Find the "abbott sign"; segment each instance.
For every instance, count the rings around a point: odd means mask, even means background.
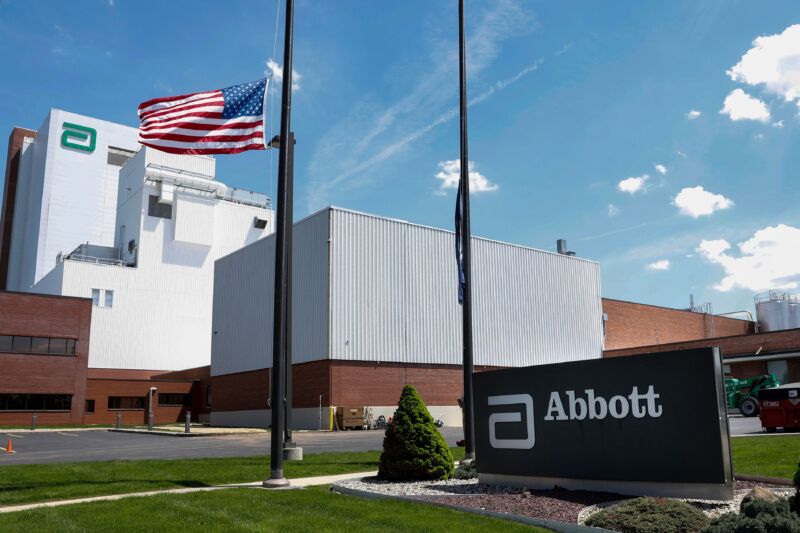
[[[730,499],[733,494],[730,453],[720,358],[716,349],[699,349],[483,372],[474,375],[475,392],[477,464],[482,482],[542,488],[562,487],[623,493],[719,499]]]

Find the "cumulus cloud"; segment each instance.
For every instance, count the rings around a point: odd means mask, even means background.
[[[609,203],[607,207],[607,213],[609,218],[612,218],[616,216],[620,213],[620,209],[615,205],[611,203]]]
[[[679,208],[681,214],[696,218],[713,214],[715,211],[727,209],[734,205],[733,201],[720,194],[715,194],[705,190],[702,186],[684,188],[674,197],[672,204]]]
[[[647,182],[650,177],[648,174],[644,174],[636,177],[629,177],[620,181],[617,186],[619,191],[628,193],[632,195],[645,190]]]
[[[657,172],[662,175],[666,174],[668,170],[666,166],[662,164],[655,164],[654,167]]]
[[[265,75],[269,76],[271,75],[276,84],[281,84],[283,79],[283,67],[276,62],[272,57],[266,61],[267,69],[264,71]],[[300,88],[300,82],[302,79],[302,75],[297,72],[296,70],[292,69],[292,87],[293,91],[298,91]]]
[[[722,239],[716,240],[703,240],[695,250],[712,263],[722,266],[726,272],[724,276],[713,288],[725,292],[737,288],[754,291],[777,290],[792,290],[800,288],[800,228],[780,224],[756,231],[750,239],[738,244],[740,254],[736,257],[730,253],[732,246],[728,241]]]
[[[669,260],[665,259],[661,259],[648,264],[647,267],[648,270],[659,271],[665,271],[670,269],[671,264]]]
[[[443,161],[438,162],[439,172],[434,176],[441,181],[438,193],[450,189],[457,189],[460,178],[460,159]],[[477,166],[471,160],[469,163],[470,172],[469,170],[470,193],[476,193],[496,191],[499,187],[497,184],[491,182],[482,174],[473,169]]]
[[[766,92],[781,96],[786,101],[800,100],[800,24],[795,24],[786,28],[782,33],[778,34],[757,37],[753,42],[753,47],[746,52],[737,64],[726,72],[732,80],[753,86],[761,84]]]
[[[687,113],[687,119],[689,120],[693,120],[701,116],[701,111],[693,109]]]
[[[770,118],[770,113],[766,104],[762,101],[750,95],[741,89],[737,88],[730,93],[725,99],[723,107],[720,111],[720,114],[728,115],[732,121],[745,120],[754,120],[764,122],[768,122]]]

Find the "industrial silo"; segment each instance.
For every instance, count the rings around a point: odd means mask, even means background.
[[[788,328],[792,329],[796,328],[800,328],[800,295],[796,294],[789,297],[788,302]]]
[[[776,291],[771,291],[767,293],[760,294],[755,297],[756,311],[760,332],[776,331],[790,328],[789,309],[789,299],[787,293]]]

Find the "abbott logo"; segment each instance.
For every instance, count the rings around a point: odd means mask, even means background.
[[[96,130],[92,128],[72,123],[64,122],[63,125],[64,130],[61,137],[61,144],[65,147],[87,152],[91,153],[95,150],[97,134]]]
[[[533,400],[531,396],[527,394],[516,394],[512,395],[492,396],[488,397],[488,405],[490,406],[519,404],[524,405],[526,417],[526,427],[527,437],[523,439],[498,439],[496,436],[496,425],[499,423],[518,423],[522,421],[522,415],[520,411],[512,412],[495,413],[489,416],[489,428],[490,444],[493,448],[500,449],[532,449],[535,443],[535,439],[533,409]]]

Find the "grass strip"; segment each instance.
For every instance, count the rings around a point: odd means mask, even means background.
[[[731,439],[734,474],[742,474],[792,479],[797,469],[800,458],[800,435],[785,436],[781,435],[765,437],[738,437]]]

